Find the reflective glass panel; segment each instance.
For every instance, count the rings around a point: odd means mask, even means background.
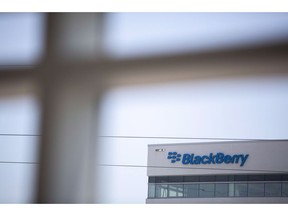
[[[229,176],[223,175],[219,176],[216,176],[216,177],[215,181],[220,182],[227,182],[229,178],[227,177]]]
[[[157,182],[155,183],[164,183],[168,182],[168,178],[169,180],[168,176],[159,176],[161,177],[156,177],[155,181]]]
[[[281,183],[266,183],[265,186],[265,197],[281,197]]]
[[[250,175],[249,177],[248,175],[248,180],[251,181],[264,181],[264,175]]]
[[[248,186],[248,196],[251,197],[264,197],[264,183],[249,183]]]
[[[214,197],[214,189],[215,185],[213,184],[200,184],[199,193],[199,197]]]
[[[166,198],[168,195],[168,186],[163,184],[159,184],[157,185],[156,186],[156,198]]]
[[[169,178],[169,182],[183,182],[183,176],[170,176]]]
[[[149,183],[155,183],[155,177],[149,177]]]
[[[234,177],[234,181],[247,181],[248,179],[249,178],[245,175],[235,175]]]
[[[234,197],[234,192],[235,188],[234,190],[235,187],[234,183],[229,183],[229,197]]]
[[[172,184],[170,185],[169,186],[169,197],[183,197],[183,184]]]
[[[183,181],[186,182],[199,182],[199,176],[184,176],[184,177]]]
[[[228,180],[230,181],[234,181],[235,177],[234,175],[230,175],[232,176],[228,176]]]
[[[247,184],[245,183],[238,183],[240,184],[235,184],[234,193],[235,193],[235,197],[247,197]]]
[[[282,181],[288,181],[288,175],[286,174],[284,175],[282,175]]]
[[[215,180],[215,176],[200,176],[200,177],[199,181],[202,182],[214,182]]]
[[[215,184],[215,197],[227,197],[228,195],[228,184],[224,183],[223,184],[219,183],[221,184]]]
[[[184,185],[184,197],[188,197],[192,198],[199,197],[199,184],[190,184],[188,185]]]
[[[266,175],[265,178],[266,181],[281,181],[282,179],[282,175]]]
[[[155,196],[155,184],[149,184],[148,187],[148,198],[154,198]]]
[[[282,197],[288,197],[288,183],[282,183]]]

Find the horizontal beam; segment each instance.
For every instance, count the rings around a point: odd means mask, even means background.
[[[277,73],[286,73],[288,65],[287,59],[288,53],[288,43],[284,44],[280,44],[261,47],[246,48],[234,50],[228,50],[200,53],[191,53],[142,58],[126,59],[113,59],[109,58],[103,59],[96,59],[92,61],[63,61],[43,62],[37,66],[13,67],[0,67],[0,81],[23,79],[24,78],[38,78],[43,75],[43,70],[50,70],[52,75],[53,71],[62,71],[54,75],[59,76],[87,76],[95,79],[100,75],[112,80],[114,84],[130,84],[137,83],[136,79],[146,82],[167,82],[186,79],[205,79],[221,77],[259,75]]]

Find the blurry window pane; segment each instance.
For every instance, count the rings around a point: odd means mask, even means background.
[[[282,175],[282,181],[288,181],[288,175],[286,174],[284,175]]]
[[[282,183],[282,197],[288,197],[288,183]]]
[[[155,196],[155,184],[149,184],[148,187],[148,198],[154,198]]]
[[[227,197],[228,195],[228,184],[223,183],[225,184],[218,183],[220,184],[215,184],[215,197]]]
[[[190,184],[188,185],[184,184],[184,197],[194,198],[199,197],[199,184]]]
[[[264,181],[264,175],[249,175],[248,178],[249,181]]]
[[[280,197],[281,195],[281,183],[265,183],[265,197]]]
[[[256,183],[258,184],[254,183],[256,184],[252,183],[249,183],[248,186],[248,196],[251,197],[263,197],[264,195],[264,183]]]
[[[248,179],[249,178],[245,175],[235,175],[234,177],[234,181],[247,181]]]
[[[186,182],[199,182],[199,176],[184,176],[183,181]]]
[[[235,189],[235,184],[233,183],[229,183],[229,197],[234,197],[235,195],[235,191],[234,193]]]
[[[169,177],[167,176],[162,176],[158,177],[154,177],[156,178],[156,183],[164,183],[169,182]]]
[[[266,181],[281,181],[282,179],[282,175],[266,175],[265,178]]]
[[[168,197],[168,186],[163,184],[159,184],[161,185],[156,185],[156,198],[164,198]]]
[[[235,184],[235,192],[234,190],[235,194],[235,197],[247,197],[247,184],[241,183],[237,184]]]
[[[170,176],[169,178],[169,182],[183,182],[183,176]]]
[[[173,184],[169,185],[169,197],[183,197],[183,185],[181,184],[177,185],[179,184]]]
[[[214,197],[214,184],[200,184],[199,193],[199,197]]]
[[[155,183],[156,180],[155,177],[149,177],[149,183]]]
[[[215,176],[200,176],[200,177],[199,181],[202,182],[214,182],[215,180]]]
[[[228,176],[224,175],[219,175],[221,176],[216,176],[216,177],[215,181],[218,182],[223,182],[228,181],[229,177],[228,179]]]
[[[228,180],[231,181],[235,181],[235,176],[234,175],[230,175],[229,177],[228,175]]]

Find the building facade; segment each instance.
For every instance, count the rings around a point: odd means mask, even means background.
[[[145,203],[288,203],[288,141],[242,141],[205,143],[148,145],[148,167],[147,171],[148,179],[148,196]]]

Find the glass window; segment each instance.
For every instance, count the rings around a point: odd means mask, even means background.
[[[149,184],[148,187],[148,198],[154,198],[155,196],[155,184]]]
[[[169,186],[169,197],[183,197],[183,184],[172,184],[170,185]]]
[[[266,181],[281,181],[282,177],[282,175],[266,175],[265,178]]]
[[[168,195],[168,186],[164,184],[159,184],[157,185],[156,186],[156,198],[166,198]]]
[[[249,175],[248,178],[249,181],[264,181],[264,175]]]
[[[216,177],[215,181],[220,182],[227,182],[229,178],[228,177],[227,175],[219,175],[221,176],[216,176]]]
[[[249,183],[248,186],[248,196],[251,197],[264,197],[264,183]]]
[[[222,183],[218,184],[215,184],[215,197],[227,197],[228,195],[228,184]]]
[[[186,182],[199,182],[199,176],[184,176],[184,177],[183,181]]]
[[[148,197],[150,198],[179,197],[193,198],[202,197],[271,197],[288,197],[288,182],[285,182],[287,175],[271,174],[273,175],[235,175],[195,176],[173,176],[149,177],[148,193]],[[156,184],[156,186],[151,182],[204,182],[201,184],[168,184]],[[228,181],[234,180],[237,181],[249,181],[247,182],[237,183],[232,182],[228,183]],[[249,182],[250,181],[272,181],[266,183],[258,182]],[[212,181],[214,180],[219,183],[203,183]],[[280,182],[281,178],[284,182]]]
[[[199,197],[214,197],[214,189],[215,185],[213,184],[200,184],[199,193]]]
[[[245,183],[237,183],[239,184],[235,184],[235,190],[234,188],[235,197],[247,197],[247,184]]]
[[[183,176],[170,176],[169,178],[169,182],[183,182]]]
[[[195,198],[195,197],[199,197],[199,184],[191,184],[187,185],[189,184],[186,185],[185,183],[184,188],[184,197]]]
[[[282,181],[288,181],[288,175],[282,175]]]
[[[195,176],[171,176],[149,177],[148,192],[148,198],[182,197],[190,198],[205,197],[274,197],[288,197],[288,184],[285,180],[288,175],[283,175],[274,174],[270,175],[235,175]],[[201,184],[181,184],[168,184],[165,182],[204,182]],[[228,183],[223,183],[227,181],[231,181],[231,179],[235,179],[235,181],[243,181],[248,180],[248,182],[236,183],[232,182]],[[250,181],[272,181],[267,183],[263,182],[249,182]],[[154,184],[154,182],[164,182],[167,184]],[[212,181],[214,180],[219,183],[203,183]],[[285,182],[280,182],[281,178],[283,180]]]
[[[215,180],[215,176],[200,176],[199,181],[202,182],[214,182]]]
[[[266,183],[265,186],[265,197],[281,197],[281,183]]]
[[[229,197],[234,197],[235,186],[234,183],[229,183]]]
[[[155,177],[149,177],[149,181],[147,182],[151,183],[155,183]]]
[[[168,180],[168,176],[159,176],[161,177],[156,177],[156,183],[163,183],[170,182]]]
[[[282,183],[282,197],[288,197],[288,183]]]
[[[248,179],[246,175],[235,175],[234,177],[234,181],[247,181]]]
[[[234,175],[230,175],[232,176],[228,176],[228,180],[230,181],[234,181],[235,178]]]

